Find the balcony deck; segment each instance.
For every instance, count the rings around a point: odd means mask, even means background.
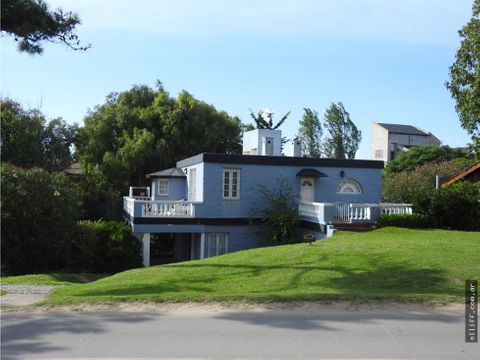
[[[302,218],[306,220],[317,222],[321,224],[340,223],[374,223],[379,216],[385,214],[412,214],[412,204],[384,203],[333,203],[320,203],[315,202],[311,203],[299,203],[299,213]]]
[[[319,224],[346,223],[356,224],[367,223],[374,223],[379,216],[385,214],[412,214],[412,204],[382,203],[320,203],[316,202],[308,203],[301,202],[299,205],[299,214],[302,219]],[[130,196],[124,196],[124,211],[132,218],[194,218],[196,207],[202,203],[185,201],[181,200],[177,201],[153,201],[150,197]]]
[[[168,217],[169,218],[191,218],[195,217],[195,203],[186,201],[154,201],[147,197],[130,197],[124,196],[124,211],[129,215],[134,218]]]

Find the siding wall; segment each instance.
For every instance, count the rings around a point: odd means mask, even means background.
[[[185,192],[186,190],[186,178],[168,178],[169,183],[169,187],[168,196],[158,196],[158,184],[159,178],[152,178],[151,190],[154,201],[161,201],[184,200],[187,196]]]
[[[247,217],[252,216],[252,209],[265,207],[266,203],[258,191],[260,185],[272,189],[278,186],[278,178],[285,176],[293,190],[294,196],[299,197],[300,191],[300,179],[295,175],[304,167],[288,166],[270,166],[246,164],[242,165],[210,163],[205,163],[204,184],[204,201],[196,210],[196,217]],[[315,202],[321,202],[379,203],[381,199],[381,169],[316,167],[316,169],[329,176],[315,179]],[[223,169],[240,169],[240,200],[226,200],[222,198]],[[362,194],[337,194],[338,183],[347,179],[353,179],[360,183],[362,190]],[[340,170],[345,171],[345,177],[340,177]]]

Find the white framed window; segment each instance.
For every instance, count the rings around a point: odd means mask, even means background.
[[[360,185],[356,180],[350,179],[346,179],[338,184],[337,189],[337,193],[342,194],[360,194],[362,193],[362,189]]]
[[[228,199],[235,200],[240,198],[240,169],[223,169],[223,199]]]
[[[383,150],[375,150],[375,158],[383,158]]]
[[[208,257],[221,255],[227,253],[228,249],[228,233],[209,233],[208,236]]]
[[[167,179],[158,179],[157,182],[157,195],[160,196],[168,196],[169,190],[169,180]]]

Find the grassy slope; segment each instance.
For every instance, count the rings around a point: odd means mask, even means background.
[[[66,285],[91,282],[106,276],[102,274],[78,273],[49,273],[45,274],[36,274],[16,276],[1,277],[1,284],[29,284],[52,285]]]
[[[128,271],[84,285],[73,285],[58,289],[49,300],[49,304],[84,302],[105,302],[125,300],[186,301],[243,300],[252,301],[276,300],[281,301],[308,299],[312,300],[345,299],[365,299],[462,301],[465,278],[480,278],[480,263],[477,258],[480,251],[480,233],[437,230],[414,230],[394,228],[386,228],[366,233],[339,232],[332,238],[309,245],[301,244],[255,249],[213,258]]]

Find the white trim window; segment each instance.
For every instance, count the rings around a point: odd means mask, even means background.
[[[208,236],[208,257],[216,256],[225,254],[228,250],[228,233],[209,233]]]
[[[169,192],[169,180],[167,179],[161,179],[161,178],[157,180],[157,195],[160,196],[168,196]]]
[[[352,179],[346,179],[338,184],[337,189],[337,193],[340,194],[361,194],[362,190],[361,186],[356,180]]]
[[[236,200],[240,199],[240,169],[223,169],[223,199]]]
[[[380,158],[381,160],[383,157],[383,150],[381,149],[379,150],[375,150],[375,158],[378,159]]]

